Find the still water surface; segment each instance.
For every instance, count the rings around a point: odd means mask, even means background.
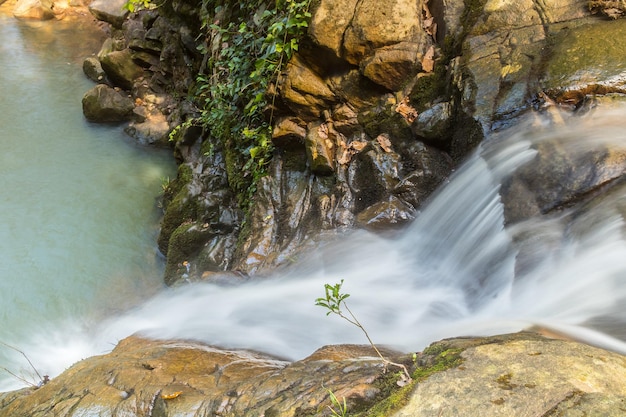
[[[63,21],[41,22],[22,22],[0,12],[0,341],[19,347],[25,346],[24,341],[68,323],[86,323],[124,308],[158,289],[161,284],[161,265],[155,247],[159,216],[157,197],[161,190],[161,179],[175,174],[171,152],[144,148],[136,145],[123,132],[120,126],[93,125],[84,120],[81,109],[81,97],[93,85],[82,73],[82,60],[99,49],[104,35],[92,26],[71,25]],[[0,366],[19,372],[15,353],[0,346]],[[0,385],[15,382],[0,369]]]

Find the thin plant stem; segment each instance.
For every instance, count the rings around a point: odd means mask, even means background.
[[[0,345],[1,344],[21,354],[26,360],[37,376],[42,382],[44,379],[40,374],[29,358],[24,352],[19,349],[4,342],[0,341]],[[5,368],[5,370],[15,376],[14,374],[10,372]]]

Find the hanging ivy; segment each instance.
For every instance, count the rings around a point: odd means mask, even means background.
[[[207,140],[224,150],[230,187],[237,193],[241,207],[247,209],[259,178],[266,174],[266,168],[272,156],[271,128],[273,115],[273,104],[276,96],[278,77],[284,66],[298,49],[299,41],[306,32],[311,15],[309,11],[310,0],[278,0],[272,3],[256,0],[244,1],[202,0],[202,40],[200,50],[204,58],[194,94],[196,104],[200,109],[200,117],[185,123],[203,126],[208,134]]]

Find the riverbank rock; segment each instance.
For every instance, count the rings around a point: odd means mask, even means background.
[[[53,9],[54,4],[52,0],[18,0],[15,6],[13,14],[17,18],[23,19],[46,20],[52,19],[55,17],[55,13]]]
[[[109,354],[82,360],[40,388],[0,394],[0,414],[10,416],[20,415],[70,417],[89,415],[126,416],[225,415],[248,416],[330,416],[330,391],[342,402],[345,397],[349,415],[389,416],[497,416],[533,417],[558,411],[562,415],[574,416],[595,410],[603,416],[622,416],[626,401],[626,357],[617,354],[571,341],[548,339],[528,332],[487,338],[468,338],[450,339],[435,343],[411,359],[410,355],[398,356],[383,348],[382,353],[409,366],[414,381],[401,388],[395,371],[385,373],[381,362],[370,347],[344,345],[323,347],[304,360],[290,363],[253,352],[220,349],[198,343],[181,341],[155,341],[134,337],[126,338]]]
[[[108,23],[117,28],[121,28],[125,18],[128,15],[129,11],[125,8],[126,0],[94,0],[89,3],[89,10],[97,19]]]
[[[116,90],[103,84],[99,84],[91,89],[84,95],[82,100],[83,112],[85,116],[89,121],[98,122],[120,122],[129,120],[131,116],[134,104],[130,98]]]

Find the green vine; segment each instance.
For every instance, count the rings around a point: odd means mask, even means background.
[[[195,94],[196,104],[200,109],[200,116],[191,123],[203,126],[210,140],[224,150],[230,187],[237,193],[241,207],[247,209],[255,192],[258,180],[266,174],[268,164],[272,156],[271,130],[280,71],[298,49],[298,43],[304,34],[311,16],[309,12],[310,0],[278,0],[272,3],[262,0],[237,1],[227,0],[202,0],[204,41],[199,49],[204,56],[203,66],[197,80]]]

